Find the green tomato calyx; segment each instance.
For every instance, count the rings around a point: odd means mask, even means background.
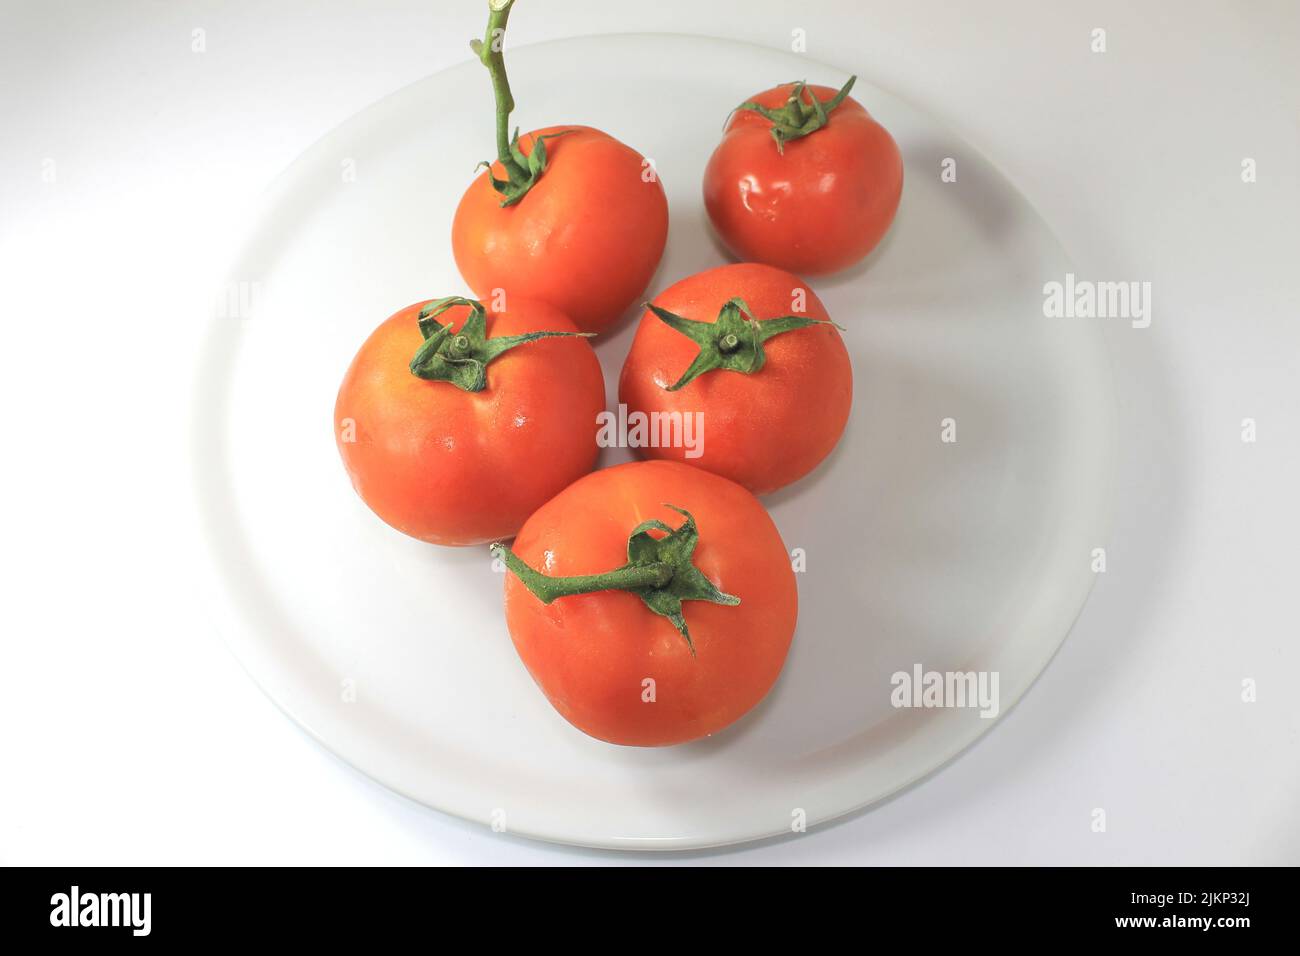
[[[668,619],[686,642],[694,657],[695,648],[683,614],[682,601],[699,600],[732,607],[741,603],[739,598],[722,592],[693,564],[691,558],[698,543],[699,533],[693,516],[685,510],[666,504],[687,519],[676,530],[656,519],[643,522],[632,531],[627,544],[628,563],[614,570],[597,574],[561,577],[548,576],[531,568],[502,543],[492,544],[491,551],[539,600],[548,605],[561,597],[610,590],[623,590],[637,595],[651,611]],[[663,537],[652,537],[651,531],[663,532]]]
[[[465,391],[476,392],[486,389],[486,366],[511,348],[547,337],[590,337],[592,333],[558,331],[540,331],[510,336],[486,337],[486,310],[481,302],[456,295],[428,302],[420,311],[418,318],[419,327],[424,340],[409,364],[411,373],[424,380],[447,382]],[[443,325],[436,320],[448,310],[457,306],[468,306],[470,313],[459,332],[452,333],[450,325]]]
[[[752,374],[762,369],[766,361],[764,343],[777,335],[812,326],[834,324],[809,317],[792,315],[761,320],[756,319],[743,299],[736,296],[723,305],[716,322],[705,322],[684,318],[650,303],[645,307],[671,328],[689,338],[699,346],[698,354],[676,383],[666,387],[669,392],[680,389],[701,375],[719,369]]]
[[[791,94],[784,105],[775,109],[762,106],[752,101],[743,102],[737,109],[752,111],[761,115],[773,124],[770,131],[779,152],[783,154],[785,142],[806,136],[828,125],[831,112],[838,107],[848,95],[856,80],[856,76],[851,76],[841,89],[830,100],[820,101],[812,90],[808,89],[805,81],[794,82]],[[806,92],[808,102],[803,101]]]

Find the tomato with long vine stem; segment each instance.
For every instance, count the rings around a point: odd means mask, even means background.
[[[593,467],[598,452],[596,420],[605,403],[604,379],[593,349],[569,319],[550,305],[513,297],[507,311],[490,312],[477,300],[449,297],[404,308],[381,324],[359,349],[341,384],[335,407],[336,443],[357,494],[382,520],[410,536],[441,545],[481,544],[513,534],[537,507]]]
[[[495,100],[497,157],[467,189],[455,213],[452,229],[453,252],[462,276],[480,298],[488,299],[498,290],[551,304],[572,318],[578,327],[589,332],[603,332],[644,293],[664,252],[668,223],[667,199],[652,162],[603,131],[579,125],[554,126],[511,137],[509,122],[515,104],[505,69],[502,43],[513,0],[489,0],[489,21],[483,41],[474,41],[474,50],[491,75]]]
[[[511,549],[500,543],[492,548],[506,566],[505,609],[511,638],[527,670],[561,716],[586,734],[616,744],[650,746],[678,744],[716,733],[752,709],[775,683],[786,658],[797,620],[797,589],[789,555],[772,520],[756,498],[739,485],[704,471],[669,462],[633,462],[591,473],[555,496],[526,521]]]
[[[903,158],[891,134],[848,94],[856,78],[852,78],[839,90],[800,82],[784,84],[758,94],[736,108],[705,170],[703,190],[707,212],[722,241],[741,259],[769,264],[804,276],[838,272],[860,261],[876,247],[892,223],[900,201],[903,182]]]
[[[619,401],[648,421],[695,421],[692,442],[658,442],[636,449],[641,456],[676,460],[721,474],[759,494],[770,493],[807,475],[830,454],[842,435],[850,413],[853,381],[850,358],[839,332],[818,297],[798,276],[770,266],[748,263],[717,267],[681,280],[661,293],[646,308],[621,372]]]

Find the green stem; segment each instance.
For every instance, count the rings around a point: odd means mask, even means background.
[[[498,545],[493,550],[530,591],[547,605],[562,597],[608,590],[628,590],[640,588],[662,588],[673,578],[673,567],[666,563],[656,563],[639,566],[631,565],[607,572],[597,574],[556,577],[545,575],[530,567],[506,547]]]
[[[695,650],[684,616],[683,601],[698,600],[726,606],[739,605],[740,599],[719,590],[691,561],[700,534],[690,512],[666,504],[687,519],[676,530],[656,519],[645,521],[632,530],[627,543],[628,562],[622,566],[604,573],[561,577],[548,576],[529,566],[502,543],[492,544],[491,550],[535,597],[548,605],[562,597],[612,590],[621,590],[636,594],[651,611],[668,619],[685,641],[694,656]],[[660,532],[663,537],[654,537],[650,531]]]
[[[498,179],[493,172],[492,162],[481,162],[479,167],[486,167],[492,187],[502,196],[501,207],[508,207],[518,203],[538,181],[547,168],[547,152],[545,140],[561,136],[563,132],[534,137],[530,152],[525,156],[520,145],[518,128],[510,134],[510,117],[515,105],[506,71],[503,51],[505,30],[514,0],[488,0],[489,16],[484,39],[471,41],[471,47],[490,74],[494,95],[497,159],[506,174],[504,179]]]
[[[489,71],[493,87],[496,119],[496,140],[498,159],[506,170],[511,180],[524,176],[525,172],[515,161],[510,149],[511,143],[509,125],[509,118],[515,107],[505,66],[503,50],[505,31],[514,0],[489,0],[489,17],[483,41],[476,48],[480,60]]]

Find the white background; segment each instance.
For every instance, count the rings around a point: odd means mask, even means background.
[[[652,858],[651,863],[1300,863],[1300,626],[1296,611],[1300,518],[1300,294],[1300,5],[1293,3],[935,3],[522,0],[510,24],[513,45],[580,34],[657,31],[732,37],[786,50],[794,28],[806,30],[808,54],[912,99],[981,150],[1037,205],[1087,278],[1152,281],[1154,310],[1150,329],[1111,328],[1123,431],[1116,521],[1105,574],[1061,652],[1019,706],[985,739],[936,775],[871,811],[799,837],[722,853]],[[0,648],[0,862],[55,864],[236,863],[620,863],[648,858],[541,846],[448,819],[383,790],[310,741],[255,688],[208,624],[213,593],[199,580],[203,543],[192,514],[187,425],[196,352],[215,286],[268,182],[314,140],[374,100],[463,58],[485,19],[481,0],[125,0],[0,2],[0,415],[3,644]],[[1107,30],[1107,52],[1089,51],[1093,28]],[[1243,158],[1257,160],[1258,182],[1241,182]],[[1256,419],[1258,441],[1242,442],[1242,419]],[[206,53],[192,52],[192,30],[206,30]],[[1093,809],[1105,809],[1107,832],[1092,832]],[[1242,680],[1256,681],[1258,700],[1242,701]]]

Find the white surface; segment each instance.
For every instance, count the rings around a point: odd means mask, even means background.
[[[1300,723],[1290,680],[1300,664],[1295,623],[1298,309],[1296,275],[1300,23],[1291,3],[1046,5],[810,4],[793,18],[783,2],[717,3],[587,4],[552,0],[541,13],[520,8],[510,29],[513,42],[634,29],[726,35],[784,48],[794,27],[806,30],[809,54],[893,89],[948,123],[1008,174],[1044,214],[1085,277],[1153,281],[1156,314],[1149,330],[1115,329],[1123,438],[1117,526],[1108,544],[1109,568],[1054,664],[998,730],[934,777],[868,813],[794,839],[702,859],[726,862],[1296,862],[1300,857]],[[200,542],[188,497],[187,395],[214,262],[234,246],[265,184],[317,137],[373,100],[463,57],[464,41],[482,29],[479,4],[195,3],[54,4],[9,9],[0,43],[0,275],[7,311],[0,372],[5,411],[5,691],[0,696],[0,861],[53,863],[210,862],[625,862],[625,857],[537,846],[449,820],[384,791],[309,742],[248,680],[219,641],[192,572]],[[1108,53],[1088,52],[1093,27],[1108,30]],[[1259,182],[1241,183],[1242,157],[1258,160]],[[191,29],[207,29],[207,53],[191,53]],[[1241,702],[1242,678],[1258,680],[1258,702]],[[1240,441],[1245,417],[1258,420],[1258,442]],[[1107,833],[1090,829],[1096,807],[1107,811]],[[56,183],[41,181],[44,159],[56,161]]]
[[[803,551],[798,634],[776,689],[744,721],[711,739],[671,750],[620,749],[580,735],[552,710],[515,658],[501,611],[502,583],[483,548],[447,551],[410,541],[375,519],[345,480],[327,421],[343,370],[378,319],[416,299],[462,290],[446,231],[473,163],[487,95],[448,105],[447,90],[479,90],[482,66],[470,61],[398,92],[329,133],[278,179],[229,277],[260,290],[244,316],[214,318],[196,388],[199,505],[231,617],[221,628],[243,664],[280,706],[340,757],[407,796],[482,824],[554,841],[623,849],[697,848],[790,834],[793,813],[812,826],[870,804],[933,771],[1008,712],[1059,646],[1094,583],[1090,552],[1107,536],[1112,501],[1113,385],[1101,325],[1043,317],[1042,285],[1071,269],[1055,239],[1027,202],[968,146],[924,114],[864,83],[854,90],[896,139],[912,175],[888,241],[868,264],[814,285],[843,332],[855,369],[854,412],[832,459],[813,477],[765,499],[788,547]],[[617,35],[515,47],[510,72],[545,126],[572,109],[569,64],[578,63],[597,89],[583,98],[583,120],[650,151],[667,192],[673,224],[654,289],[726,261],[701,220],[699,175],[715,142],[715,117],[743,93],[729,77],[806,75],[811,82],[833,83],[835,69],[750,44],[668,35]],[[895,710],[890,676],[915,669],[999,675],[992,709]],[[631,320],[596,342],[611,407],[636,324]],[[962,155],[957,183],[933,175],[942,157]],[[701,110],[673,120],[671,104],[691,99]],[[601,465],[630,459],[627,450],[609,451]],[[954,421],[956,441],[941,441],[943,421]],[[342,181],[341,156],[357,176]]]

